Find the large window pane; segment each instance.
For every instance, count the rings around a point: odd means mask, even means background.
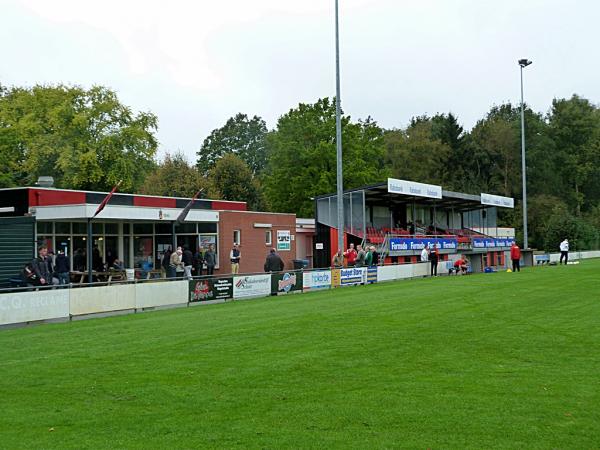
[[[216,233],[217,231],[217,224],[215,223],[198,223],[198,233]]]
[[[71,251],[70,245],[71,239],[69,236],[56,236],[56,240],[55,243],[57,252],[58,250],[62,250],[68,257],[70,257]]]
[[[176,234],[181,234],[185,233],[194,234],[197,232],[196,229],[196,224],[194,223],[184,223],[176,227]]]
[[[155,226],[155,233],[158,234],[169,234],[169,236],[172,232],[172,224],[170,223],[156,223]]]
[[[51,222],[37,222],[37,233],[40,234],[52,234],[53,232],[52,227],[53,223]]]
[[[71,233],[70,226],[71,224],[68,222],[56,222],[55,225],[55,232],[56,234],[60,234],[67,235]]]
[[[73,270],[78,271],[86,271],[86,238],[79,236],[74,236],[72,240],[73,258],[73,262],[72,266]]]
[[[105,234],[109,234],[116,235],[118,234],[118,224],[116,223],[106,223],[105,226]]]
[[[73,225],[73,234],[87,234],[87,229],[86,225],[88,224],[81,222],[75,222],[71,225]]]
[[[134,268],[141,268],[145,270],[151,270],[153,267],[153,241],[152,237],[146,237],[134,236]]]
[[[151,223],[135,223],[134,222],[133,227],[134,234],[138,235],[147,234],[152,234],[153,232],[153,224]]]

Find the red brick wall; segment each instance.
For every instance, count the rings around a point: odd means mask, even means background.
[[[231,272],[229,256],[233,243],[233,230],[240,230],[241,234],[240,250],[241,254],[240,265],[240,273],[264,272],[264,263],[269,250],[276,247],[277,230],[289,230],[293,238],[290,251],[278,251],[287,269],[293,269],[293,261],[296,257],[296,242],[295,238],[296,220],[295,214],[260,213],[237,211],[220,211],[219,226],[219,264],[220,268],[216,273],[225,274]],[[272,245],[265,245],[265,233],[268,229],[272,231]],[[254,223],[271,224],[271,228],[255,228]]]

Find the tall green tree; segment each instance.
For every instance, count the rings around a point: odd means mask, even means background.
[[[234,201],[246,201],[250,210],[261,210],[264,206],[264,201],[260,184],[258,180],[253,176],[252,172],[246,163],[239,157],[232,153],[228,153],[218,160],[213,168],[210,172],[209,178],[211,187],[209,193],[212,198]]]
[[[153,159],[157,146],[155,135],[158,120],[152,113],[135,113],[128,107],[120,103],[115,93],[107,88],[97,86],[87,90],[82,88],[59,85],[4,89],[0,91],[0,161],[9,161],[8,166],[0,167],[0,182],[7,184],[33,184],[40,175],[52,175],[58,187],[81,189],[104,190],[111,188],[117,181],[122,180],[121,190],[132,191],[141,185],[147,172],[154,167]]]
[[[391,170],[391,175],[395,178],[405,179],[428,183],[444,185],[447,171],[447,162],[451,150],[450,146],[444,143],[438,138],[434,137],[433,130],[433,122],[422,117],[412,121],[410,126],[405,130],[393,130],[385,132],[384,139],[386,151],[386,161]]]
[[[269,165],[264,177],[264,187],[267,199],[274,211],[293,212],[302,217],[312,217],[314,213],[314,204],[310,197],[335,192],[337,175],[336,152],[335,101],[323,97],[313,104],[300,104],[279,119],[276,130],[269,134],[267,138]],[[370,118],[352,124],[350,117],[342,116],[343,177],[345,189],[385,180],[389,172],[385,165],[385,151],[383,139],[383,130]]]
[[[265,137],[268,131],[264,120],[256,115],[250,118],[245,114],[240,113],[229,119],[223,127],[213,130],[203,143],[197,154],[197,166],[201,173],[207,174],[224,155],[232,153],[240,157],[250,168],[254,175],[261,173],[266,165]]]
[[[600,111],[588,100],[574,95],[569,99],[554,99],[549,117],[550,135],[554,142],[557,152],[557,162],[556,169],[561,175],[566,186],[570,187],[567,191],[569,203],[573,205],[577,215],[581,215],[582,210],[588,208],[595,203],[593,198],[595,193],[597,202],[599,192],[597,182],[600,171]]]
[[[207,179],[200,174],[196,168],[190,164],[185,156],[181,152],[177,152],[172,155],[167,153],[164,158],[157,166],[154,170],[147,175],[140,189],[140,193],[144,194],[153,195],[183,197],[191,197],[201,189],[205,191],[204,195],[208,195],[208,189],[209,183]]]

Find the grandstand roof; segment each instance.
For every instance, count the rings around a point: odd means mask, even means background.
[[[365,202],[372,205],[391,206],[415,202],[421,205],[434,205],[438,208],[452,209],[458,212],[463,211],[470,211],[490,208],[490,206],[481,204],[481,196],[472,194],[462,193],[446,190],[442,190],[442,198],[440,199],[394,193],[388,192],[388,182],[377,183],[379,184],[368,185],[344,191],[344,194],[364,191],[365,195]],[[330,197],[334,197],[338,194],[333,193],[319,196],[315,199],[321,199]]]

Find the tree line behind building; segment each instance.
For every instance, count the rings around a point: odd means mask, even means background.
[[[180,152],[169,153],[161,160],[156,159],[158,118],[150,112],[136,112],[120,102],[115,92],[99,85],[88,90],[77,86],[0,87],[0,187],[33,185],[39,176],[53,175],[56,187],[105,191],[122,179],[120,191],[160,195],[191,197],[199,188],[204,188],[205,196],[216,199],[247,201],[251,209],[295,213],[300,217],[312,217],[314,208],[312,197],[336,191],[335,99],[323,98],[311,104],[299,104],[281,116],[271,131],[261,117],[237,114],[199,143],[196,162],[191,162]],[[445,189],[476,194],[487,192],[513,197],[517,200],[514,210],[500,212],[500,225],[516,227],[519,239],[521,231],[521,179],[520,106],[507,103],[493,106],[469,131],[464,129],[453,113],[414,117],[406,127],[384,129],[371,117],[355,120],[345,114],[342,118],[344,188],[351,188],[383,181],[391,177],[441,185]],[[575,95],[568,99],[554,99],[548,112],[542,113],[525,108],[527,151],[528,203],[530,243],[533,247],[551,249],[566,236],[575,241],[578,249],[597,248],[600,228],[600,116],[599,107],[583,97]]]

